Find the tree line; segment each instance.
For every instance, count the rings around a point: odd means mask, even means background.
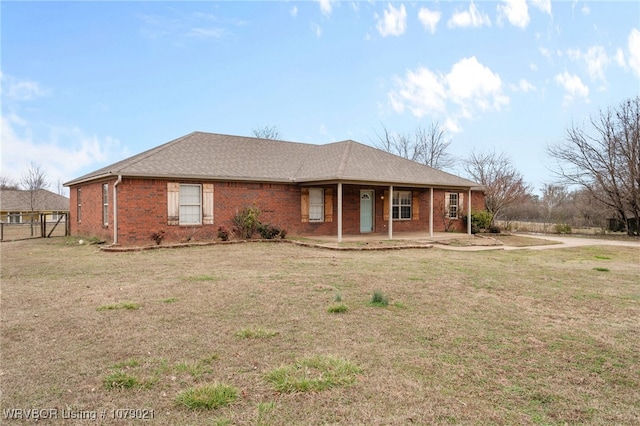
[[[459,165],[467,178],[484,186],[486,210],[491,216],[491,226],[498,220],[505,221],[526,220],[568,226],[598,227],[605,229],[613,223],[629,235],[640,236],[640,97],[625,99],[618,105],[601,110],[584,125],[573,125],[567,129],[564,141],[546,146],[546,152],[555,165],[552,169],[553,183],[544,185],[540,195],[534,195],[533,186],[526,182],[506,153],[493,150],[473,151],[466,158],[456,159],[447,151],[452,143],[443,126],[436,122],[426,127],[419,126],[412,132],[393,132],[384,125],[372,141],[377,148],[438,169],[447,170]],[[253,130],[256,137],[278,140],[282,136],[275,125]]]

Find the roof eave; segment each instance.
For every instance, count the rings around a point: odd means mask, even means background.
[[[277,183],[295,183],[294,178],[251,177],[249,176],[210,176],[202,175],[180,174],[157,174],[135,173],[121,173],[109,172],[103,174],[77,179],[62,184],[67,187],[89,182],[102,180],[119,176],[126,178],[160,179],[167,180],[196,180],[219,181],[231,181],[254,182]]]

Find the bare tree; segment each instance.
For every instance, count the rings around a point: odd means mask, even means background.
[[[405,133],[392,133],[382,124],[382,134],[376,133],[377,140],[373,142],[377,148],[394,154],[429,166],[438,169],[445,169],[453,167],[455,160],[447,151],[452,141],[446,137],[446,130],[437,122],[432,124],[427,128],[421,127],[417,127],[413,134]]]
[[[527,199],[530,195],[532,189],[530,185],[526,184],[522,176],[513,166],[508,158],[502,153],[499,154],[494,151],[490,152],[477,152],[473,151],[468,158],[463,161],[463,168],[471,179],[485,186],[485,200],[486,208],[492,215],[492,224],[505,207],[519,203]]]
[[[254,128],[252,131],[253,135],[257,138],[275,140],[281,140],[282,136],[280,132],[277,127],[278,126],[272,125],[274,126],[267,126]]]
[[[581,187],[588,191],[604,208],[613,210],[619,219],[623,222],[628,235],[639,235],[640,207],[640,96],[623,102],[615,109],[601,110],[598,117],[591,117],[589,130],[574,125],[567,130],[566,141],[547,147],[548,154],[557,161],[557,166],[553,171],[561,182]],[[631,220],[635,220],[635,225],[631,225]]]
[[[9,190],[15,190],[19,189],[19,185],[11,178],[7,176],[0,176],[0,189]]]
[[[23,174],[21,178],[21,184],[28,198],[28,203],[31,214],[31,235],[34,236],[34,213],[39,203],[40,198],[42,194],[42,190],[48,188],[47,177],[46,173],[40,165],[32,162],[27,170]]]
[[[545,229],[546,230],[547,225],[555,221],[558,225],[566,220],[565,214],[564,216],[562,209],[569,196],[566,186],[561,185],[545,184],[542,190],[542,196],[541,205],[544,213]]]

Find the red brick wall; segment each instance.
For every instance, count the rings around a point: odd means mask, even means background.
[[[264,223],[270,223],[287,231],[289,235],[337,235],[337,185],[323,186],[333,192],[332,204],[333,222],[301,222],[301,190],[299,186],[291,184],[234,182],[214,182],[214,225],[184,226],[168,225],[167,200],[167,180],[157,179],[136,179],[124,178],[118,187],[118,243],[124,245],[138,245],[153,244],[152,233],[161,233],[165,242],[216,240],[218,227],[223,226],[229,228],[233,227],[233,216],[237,210],[254,205],[261,210],[260,220]],[[96,236],[113,243],[113,186],[115,178],[109,182],[109,224],[105,227],[102,222],[102,184],[107,181],[71,186],[71,234],[79,236]],[[360,234],[360,189],[374,189],[374,232],[387,233],[388,221],[383,219],[383,203],[382,196],[388,187],[375,186],[343,185],[343,235]],[[393,232],[412,231],[429,232],[429,211],[430,189],[423,189],[394,187],[395,190],[410,190],[418,193],[419,220],[394,220]],[[445,231],[445,222],[442,216],[445,200],[445,190],[434,190],[434,231]],[[472,198],[474,209],[484,209],[484,200],[481,193],[475,192]],[[77,188],[82,188],[82,221],[77,221]],[[466,233],[466,223],[460,219],[452,223],[452,229]],[[464,204],[466,209],[468,192],[464,192]],[[205,183],[201,182],[183,182],[188,183]]]
[[[112,241],[113,237],[113,213],[112,204],[114,180],[106,180],[80,185],[74,186],[70,188],[70,216],[69,225],[71,235],[91,237],[96,237],[108,241]],[[102,197],[103,189],[102,187],[106,182],[109,186],[109,225],[104,227],[103,220],[103,201]],[[81,217],[78,221],[78,189],[81,188]]]

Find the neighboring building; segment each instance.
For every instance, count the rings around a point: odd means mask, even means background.
[[[285,229],[290,236],[336,235],[340,242],[343,234],[387,233],[391,239],[393,231],[414,231],[433,232],[448,230],[470,233],[470,225],[463,219],[470,210],[484,210],[484,195],[479,184],[350,140],[322,145],[317,145],[197,132],[185,136],[65,183],[70,189],[70,226],[72,235],[95,236],[117,244],[148,244],[154,233],[163,233],[165,241],[215,240],[219,226],[231,228],[233,215],[242,208],[254,205],[261,210],[260,221]]]
[[[57,222],[61,217],[64,221],[64,213],[68,213],[70,202],[69,198],[63,196],[44,189],[41,189],[33,192],[28,190],[0,189],[0,222],[5,223],[15,224],[36,222],[40,221],[40,215],[45,213],[47,222]]]

